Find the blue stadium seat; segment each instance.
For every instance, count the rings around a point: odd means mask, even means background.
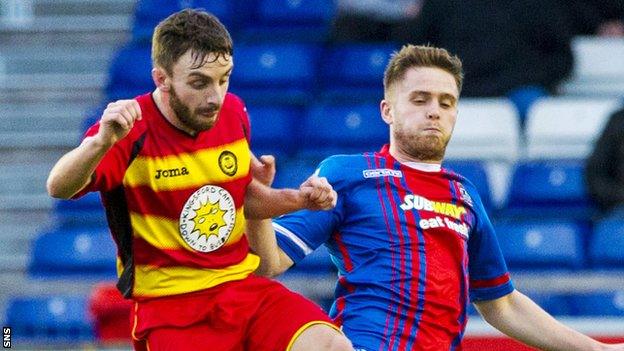
[[[318,167],[319,161],[314,159],[298,158],[296,159],[289,159],[288,161],[278,164],[277,168],[276,177],[273,186],[277,188],[299,188],[299,185],[315,172],[317,167]]]
[[[244,42],[253,42],[264,41],[271,42],[275,41],[308,42],[322,42],[327,39],[331,22],[336,8],[333,0],[258,0],[251,18],[240,32],[239,39]]]
[[[563,220],[550,222],[531,220],[523,221],[504,221],[497,223],[495,227],[499,243],[510,269],[574,269],[582,267],[585,263],[584,258],[583,238],[589,230],[584,226],[576,222]]]
[[[69,230],[61,230],[43,233],[34,240],[29,268],[30,276],[41,278],[78,277],[104,279],[116,279],[116,247],[107,229],[89,228],[85,229],[78,228]]]
[[[601,292],[581,294],[581,293],[571,295],[570,298],[574,307],[574,314],[580,316],[611,316],[624,317],[624,290],[609,292]]]
[[[485,163],[481,161],[473,160],[464,160],[462,161],[456,160],[444,162],[444,167],[457,173],[467,178],[476,188],[482,200],[485,209],[488,210],[492,208],[492,194]]]
[[[328,50],[323,61],[322,70],[323,81],[322,98],[325,101],[343,102],[348,101],[373,101],[377,104],[383,97],[383,82],[384,71],[393,51],[397,49],[395,45],[386,43],[372,44],[344,44]]]
[[[594,232],[589,244],[589,258],[593,265],[604,268],[624,268],[624,220],[611,219],[597,222],[594,228]]]
[[[361,104],[319,104],[311,106],[302,124],[302,142],[300,153],[306,157],[325,157],[332,154],[357,153],[368,151],[378,151],[387,142],[389,135],[388,125],[383,121],[377,103],[363,103]]]
[[[80,198],[75,200],[57,200],[54,204],[54,212],[55,222],[58,227],[66,229],[81,227],[105,227],[107,224],[106,217],[99,193],[93,192],[87,194]]]
[[[584,180],[584,162],[580,160],[543,160],[541,161],[530,161],[520,162],[514,170],[506,205],[503,211],[503,216],[508,217],[535,218],[561,218],[583,220],[588,220],[595,212],[587,193]]]
[[[12,332],[17,340],[23,340],[45,342],[80,343],[94,340],[94,334],[88,313],[86,297],[78,296],[55,296],[51,297],[14,297],[9,299],[6,315],[7,325],[12,327]]]
[[[317,46],[301,44],[289,44],[255,45],[241,45],[236,48],[236,56],[244,58],[236,62],[231,82],[231,91],[240,96],[249,104],[281,104],[302,105],[311,100],[316,76],[316,64],[320,50]]]
[[[138,0],[134,12],[132,30],[132,37],[134,41],[150,42],[155,27],[159,22],[175,12],[185,8],[202,8],[215,15],[230,31],[234,23],[234,9],[233,1],[195,0]]]
[[[140,43],[130,42],[115,53],[108,74],[108,81],[105,90],[106,99],[108,102],[120,99],[129,99],[152,91],[155,87],[152,79],[151,72],[152,65],[151,60],[151,48],[149,43]]]
[[[251,144],[253,152],[257,156],[264,154],[269,154],[273,155],[277,158],[278,162],[284,158],[293,155],[297,148],[298,136],[296,127],[297,121],[302,118],[302,112],[297,108],[290,106],[260,106],[248,107],[251,125]]]

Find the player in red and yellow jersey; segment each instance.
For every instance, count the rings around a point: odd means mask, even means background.
[[[136,350],[143,350],[351,350],[350,342],[341,334],[319,307],[276,282],[253,274],[259,264],[259,257],[250,252],[245,232],[245,218],[268,218],[299,209],[327,209],[335,205],[335,193],[324,178],[310,177],[298,190],[269,188],[275,169],[271,158],[256,159],[250,152],[250,132],[248,116],[242,100],[227,92],[233,66],[232,43],[228,32],[214,16],[203,11],[183,10],[167,18],[156,27],[152,48],[154,92],[109,104],[98,123],[89,129],[82,143],[59,160],[52,170],[47,185],[51,196],[62,198],[76,198],[90,191],[101,191],[111,232],[118,248],[118,287],[124,296],[135,301],[132,324]]]

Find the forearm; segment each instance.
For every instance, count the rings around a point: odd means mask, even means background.
[[[515,291],[508,295],[496,300],[476,303],[477,308],[487,322],[505,334],[526,344],[543,350],[556,351],[582,351],[601,350],[602,344],[564,325],[556,320],[523,294]]]
[[[272,277],[280,274],[291,265],[283,267],[281,257],[282,253],[277,243],[275,232],[273,228],[271,220],[247,220],[247,236],[251,250],[261,258],[260,265],[256,271],[257,274],[264,276]]]
[[[92,175],[97,166],[110,147],[102,143],[94,137],[84,139],[78,147],[66,154],[56,163],[50,172],[47,182],[47,190],[50,196],[57,198],[70,198],[89,184]]]
[[[252,182],[248,188],[245,201],[245,216],[249,219],[266,219],[275,217],[305,208],[307,204],[305,199],[301,194],[299,190],[291,189],[274,189],[262,184],[256,180],[252,180]]]

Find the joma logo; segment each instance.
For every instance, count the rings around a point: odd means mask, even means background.
[[[156,171],[155,179],[165,178],[170,177],[175,177],[190,174],[186,167],[181,167],[183,168],[179,168],[160,170],[160,169]]]

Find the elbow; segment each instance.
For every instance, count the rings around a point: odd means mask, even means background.
[[[258,275],[265,277],[272,278],[277,276],[282,273],[275,268],[277,267],[272,267],[268,265],[262,264],[261,263],[255,273]]]
[[[61,199],[67,199],[71,198],[74,194],[70,194],[63,189],[53,177],[49,177],[46,183],[46,187],[48,195],[54,198]]]
[[[258,268],[255,273],[258,275],[266,277],[271,278],[277,277],[285,271],[285,269],[282,269],[280,264],[278,264],[275,262],[271,263],[266,260],[261,260],[261,262]]]

